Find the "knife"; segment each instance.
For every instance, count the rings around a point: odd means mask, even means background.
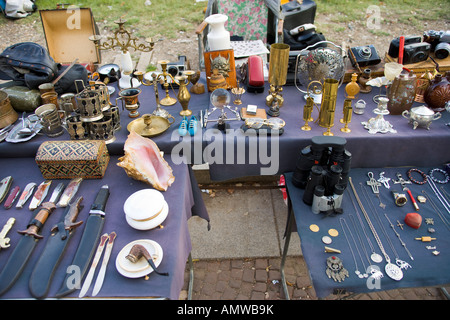
[[[8,193],[13,180],[12,176],[10,176],[3,178],[0,182],[0,203],[2,202]]]
[[[105,246],[105,245],[109,238],[107,233],[106,233],[101,236],[100,242],[98,246],[92,263],[88,273],[79,294],[79,298],[81,298],[85,296],[91,284],[97,266]]]
[[[20,188],[19,186],[15,186],[11,191],[4,204],[5,209],[10,209],[12,206],[14,202],[19,194],[20,190]]]
[[[93,290],[92,296],[96,296],[100,290],[102,286],[106,271],[106,268],[108,264],[111,253],[115,238],[116,238],[116,233],[112,232],[109,236],[108,244],[107,244],[101,267],[97,276],[97,277]]]
[[[4,294],[8,289],[12,287],[21,274],[35,247],[39,240],[43,238],[39,233],[48,217],[56,207],[53,203],[45,202],[39,209],[35,210],[35,214],[28,225],[26,230],[17,232],[23,235],[19,242],[10,256],[5,266],[0,275],[0,295]]]
[[[56,297],[62,297],[74,291],[80,287],[81,281],[86,273],[87,269],[96,249],[96,245],[100,237],[101,232],[103,228],[105,216],[105,207],[110,194],[108,185],[104,185],[100,189],[91,207],[86,223],[83,234],[72,262],[71,266],[79,269],[78,279],[77,283],[73,284],[73,274],[67,274],[59,290],[56,294]]]
[[[70,181],[68,185],[65,189],[63,194],[62,194],[60,199],[57,205],[59,207],[66,207],[77,192],[80,185],[83,180],[83,178],[75,178]]]
[[[37,184],[33,182],[32,183],[28,183],[22,193],[16,205],[16,208],[22,208],[24,204],[25,204],[32,194]]]
[[[30,203],[29,208],[31,210],[35,210],[42,202],[45,198],[52,182],[51,180],[46,180],[39,185]]]
[[[83,221],[76,222],[79,213],[82,209],[81,203],[84,197],[79,197],[76,201],[68,206],[65,210],[61,219],[51,230],[52,233],[48,239],[43,251],[32,272],[29,282],[29,288],[32,296],[38,299],[45,298],[51,283],[54,273],[58,266],[70,239],[75,229],[83,223]]]

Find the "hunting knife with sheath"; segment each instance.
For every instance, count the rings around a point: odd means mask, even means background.
[[[63,255],[67,245],[75,229],[83,223],[83,221],[76,221],[80,211],[82,208],[81,203],[84,197],[79,197],[75,202],[66,207],[61,219],[51,230],[51,234],[47,241],[43,251],[32,272],[29,282],[29,287],[31,295],[38,299],[45,298],[49,289],[54,273]]]
[[[110,194],[108,184],[101,187],[91,207],[86,223],[83,234],[72,262],[70,266],[79,268],[79,278],[74,284],[74,274],[67,273],[60,289],[56,294],[56,297],[63,297],[79,288],[79,285],[84,277],[94,253],[103,228],[105,216],[105,207]]]
[[[40,208],[35,210],[36,213],[28,225],[26,230],[17,232],[23,235],[19,242],[10,256],[5,266],[0,275],[0,295],[4,294],[7,290],[11,288],[16,281],[20,276],[34,249],[38,241],[44,237],[39,233],[48,217],[56,207],[54,203],[48,202],[44,202]]]

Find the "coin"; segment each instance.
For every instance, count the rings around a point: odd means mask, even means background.
[[[322,242],[326,244],[330,244],[332,243],[332,239],[331,238],[327,236],[323,236],[322,238]]]
[[[333,237],[337,237],[339,234],[339,232],[335,229],[329,229],[328,232],[329,235]]]
[[[315,224],[311,224],[310,227],[309,227],[312,232],[317,232],[319,231],[319,227]]]

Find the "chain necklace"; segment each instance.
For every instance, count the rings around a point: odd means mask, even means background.
[[[352,234],[350,229],[347,224],[347,223],[344,218],[340,218],[340,223],[345,236],[346,240],[351,252],[353,259],[355,263],[355,275],[356,273],[359,278],[366,278],[368,277],[367,273],[362,274],[359,270],[356,259],[356,257],[352,249],[349,238],[347,237],[347,233],[345,230],[344,225],[344,223],[347,228],[352,238],[356,248],[357,248],[356,242]],[[360,258],[362,262],[362,258],[358,249],[358,253],[360,257]],[[363,264],[363,269],[364,267],[364,262]]]
[[[410,267],[411,267],[408,263],[403,260],[400,259],[398,254],[392,242],[385,229],[373,203],[369,196],[367,191],[361,183],[360,186],[362,190],[367,202],[371,208],[373,213],[373,216],[376,218],[381,230],[384,235],[384,236],[392,250],[395,256],[395,260],[397,265],[402,269],[406,269]]]
[[[429,184],[431,188],[435,194],[438,199],[444,207],[446,209],[447,213],[450,213],[450,205],[447,201],[445,197],[441,194],[439,190],[431,178],[429,179],[430,183]]]
[[[415,260],[414,259],[412,255],[406,246],[406,245],[402,239],[401,240],[400,234],[396,231],[394,226],[387,215],[388,214],[384,214],[384,215],[388,221],[392,229],[396,235],[399,240],[401,244],[404,248],[408,254],[411,260]]]
[[[370,219],[361,202],[353,184],[351,176],[348,178],[349,182],[356,199],[361,209],[375,239],[381,251],[385,258],[387,263],[385,266],[385,271],[388,276],[392,279],[398,281],[403,278],[403,273],[401,269],[396,265],[391,262],[389,257],[385,250],[379,237]]]
[[[376,263],[380,263],[382,260],[383,259],[381,255],[375,252],[374,246],[373,245],[368,235],[367,235],[365,227],[363,222],[361,216],[360,216],[355,203],[352,197],[351,196],[350,192],[347,188],[347,190],[349,194],[349,198],[350,198],[355,210],[357,216],[364,234],[367,241],[371,249],[372,254],[371,255],[370,257],[372,261]]]

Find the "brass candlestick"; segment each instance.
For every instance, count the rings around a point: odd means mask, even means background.
[[[350,99],[345,99],[344,103],[343,112],[343,117],[342,121],[345,125],[344,127],[340,129],[341,132],[350,133],[351,131],[352,130],[348,128],[348,124],[351,122],[352,114],[352,100]]]
[[[314,120],[312,118],[311,116],[314,104],[313,98],[309,97],[307,97],[307,101],[305,107],[304,105],[303,114],[303,120],[305,121],[305,125],[300,128],[304,131],[309,131],[311,130],[311,126],[307,123]]]
[[[319,126],[326,128],[328,130],[322,134],[328,136],[333,136],[333,133],[329,130],[334,126],[334,122],[335,110],[336,106],[337,92],[339,85],[339,81],[331,78],[324,79],[322,98],[321,105],[319,113]]]
[[[169,84],[167,79],[170,78],[172,82],[176,82],[173,76],[167,72],[167,64],[170,62],[167,60],[161,60],[157,63],[161,65],[161,67],[162,73],[158,75],[156,80],[161,81],[163,81],[163,87],[165,91],[166,95],[165,98],[164,98],[160,100],[160,104],[166,106],[171,106],[173,105],[178,101],[174,98],[169,96]]]

